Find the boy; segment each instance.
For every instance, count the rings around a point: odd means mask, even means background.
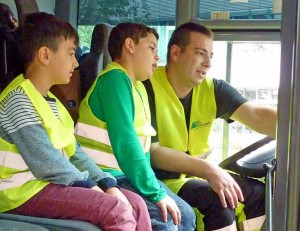
[[[163,183],[157,180],[150,164],[150,154],[149,150],[152,136],[156,134],[150,123],[150,114],[146,91],[141,81],[151,77],[156,66],[158,58],[157,53],[157,43],[158,35],[155,30],[144,25],[132,23],[122,23],[113,28],[110,35],[108,45],[109,52],[113,62],[109,64],[96,80],[80,105],[79,119],[75,129],[78,140],[84,147],[85,152],[89,154],[103,170],[109,172],[117,178],[119,184],[127,189],[139,193],[145,200],[149,211],[153,230],[195,230],[195,216],[190,206],[165,187]]]
[[[77,143],[73,134],[73,121],[64,107],[49,91],[52,85],[69,83],[72,74],[78,63],[74,55],[78,40],[78,34],[71,25],[47,13],[35,13],[27,15],[21,29],[21,51],[26,73],[17,77],[0,95],[0,155],[1,159],[0,174],[0,212],[40,217],[80,220],[90,222],[105,230],[151,230],[149,215],[141,198],[131,192],[118,188],[115,178],[109,174],[102,172],[84,152]]]

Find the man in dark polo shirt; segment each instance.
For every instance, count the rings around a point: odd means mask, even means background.
[[[204,216],[203,220],[205,230],[232,231],[238,230],[235,217],[240,210],[244,216],[240,216],[237,222],[241,230],[259,230],[265,219],[265,200],[264,195],[265,185],[260,181],[229,173],[205,160],[210,151],[209,141],[208,140],[213,122],[216,118],[221,118],[228,122],[235,120],[244,124],[255,131],[274,137],[276,133],[277,110],[273,108],[260,106],[250,102],[246,99],[235,89],[224,81],[206,77],[206,74],[211,66],[211,59],[213,55],[213,32],[207,28],[197,23],[190,22],[181,25],[173,33],[168,45],[167,63],[165,67],[158,68],[151,79],[145,82],[151,108],[152,126],[156,128],[158,135],[152,140],[151,149],[151,159],[153,167],[157,169],[156,175],[163,180],[165,184]],[[203,230],[203,223],[198,222],[196,230]],[[239,202],[244,205],[239,207]]]

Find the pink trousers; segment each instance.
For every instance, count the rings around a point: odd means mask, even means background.
[[[151,230],[151,224],[149,214],[145,202],[141,197],[134,193],[124,189],[121,189],[122,193],[126,196],[133,209],[131,210],[122,202],[115,197],[108,194],[85,188],[49,184],[42,190],[29,200],[17,208],[8,212],[12,214],[25,215],[29,216],[59,219],[68,219],[79,220],[89,222],[99,227],[104,230],[111,231],[121,230],[126,231],[132,231],[136,230],[145,231]]]

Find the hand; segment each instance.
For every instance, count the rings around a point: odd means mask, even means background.
[[[132,210],[132,206],[131,205],[123,193],[116,187],[110,187],[112,188],[108,188],[106,191],[106,193],[116,197],[123,202],[128,206],[130,210]]]
[[[100,192],[102,192],[104,191],[97,186],[95,186],[90,189],[95,190]]]
[[[173,219],[175,225],[177,225],[181,223],[181,214],[179,209],[177,205],[173,199],[169,196],[167,195],[165,198],[160,201],[156,203],[159,208],[160,208],[162,212],[163,218],[164,221],[167,222],[167,212],[169,211]]]
[[[239,201],[243,201],[244,200],[242,192],[239,186],[231,176],[230,174],[218,166],[217,166],[210,164],[209,172],[206,178],[206,179],[209,183],[211,187],[218,195],[220,199],[222,205],[225,209],[227,207],[227,203],[228,201],[230,207],[233,209],[237,207]]]

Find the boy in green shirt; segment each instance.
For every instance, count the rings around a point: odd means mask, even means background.
[[[109,37],[108,48],[113,62],[109,64],[96,80],[80,105],[79,119],[75,130],[79,141],[82,145],[86,153],[90,155],[103,170],[109,172],[116,177],[120,186],[140,194],[146,202],[152,223],[153,230],[195,230],[195,216],[191,207],[173,193],[161,182],[155,176],[150,164],[150,151],[151,137],[157,133],[151,126],[149,106],[146,91],[141,81],[150,78],[155,70],[158,58],[157,53],[157,43],[158,35],[155,30],[144,25],[132,23],[121,23],[113,29]]]

